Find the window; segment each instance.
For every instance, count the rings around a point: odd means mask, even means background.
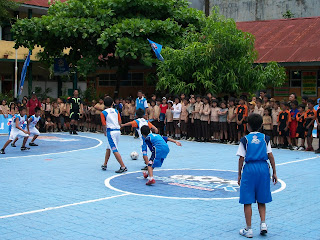
[[[9,25],[5,26],[2,28],[2,40],[9,41],[13,41],[13,39],[11,31],[11,26]]]
[[[111,74],[112,73],[108,74],[103,74],[99,75],[99,86],[116,86],[117,79],[116,74]]]
[[[144,73],[128,73],[127,79],[122,79],[120,83],[121,86],[143,86],[144,77]]]
[[[301,87],[301,80],[302,78],[301,71],[291,71],[290,80],[290,87]]]

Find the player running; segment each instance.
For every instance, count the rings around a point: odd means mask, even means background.
[[[120,131],[121,117],[118,111],[117,110],[112,108],[113,100],[111,97],[106,97],[104,100],[104,104],[106,108],[101,114],[101,120],[103,127],[104,135],[107,136],[108,142],[107,151],[106,149],[105,161],[103,165],[101,167],[104,172],[107,168],[107,164],[111,154],[111,149],[120,166],[120,169],[114,172],[117,173],[122,173],[127,171],[127,169],[122,160],[122,158],[119,152],[118,151],[118,144],[120,137],[121,133]]]
[[[0,154],[5,154],[5,150],[8,145],[14,140],[18,137],[22,137],[24,138],[23,143],[21,149],[21,151],[23,151],[31,149],[25,146],[29,136],[29,132],[28,131],[23,129],[23,125],[27,125],[27,117],[26,115],[27,111],[25,107],[20,107],[19,109],[19,113],[21,114],[17,114],[14,118],[13,116],[12,125],[11,123],[12,128],[10,132],[9,139],[4,145],[2,149],[0,150]]]
[[[141,129],[141,133],[144,138],[147,145],[152,153],[152,154],[148,162],[148,174],[147,172],[143,172],[143,174],[144,178],[148,178],[148,183],[147,181],[146,185],[151,185],[155,184],[155,180],[153,177],[153,169],[156,167],[161,167],[163,163],[164,160],[167,156],[170,151],[169,147],[167,143],[169,141],[174,143],[178,146],[181,146],[181,143],[177,141],[167,137],[163,137],[157,134],[150,133],[150,128],[147,126],[142,126]]]
[[[137,119],[133,121],[129,122],[125,124],[121,124],[121,128],[130,126],[137,129],[138,134],[141,141],[141,145],[143,157],[144,160],[146,165],[142,170],[147,170],[148,161],[147,150],[147,146],[145,142],[145,140],[141,133],[141,128],[144,126],[148,126],[154,133],[158,133],[158,129],[150,122],[144,118],[145,112],[142,108],[138,109],[136,113]]]

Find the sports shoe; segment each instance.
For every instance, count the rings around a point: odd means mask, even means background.
[[[11,147],[15,147],[17,146],[13,143],[11,143]]]
[[[5,153],[4,149],[1,149],[0,152],[0,154],[5,154]]]
[[[298,150],[298,146],[293,146],[293,150]]]
[[[248,229],[248,230],[244,228],[245,229],[241,229],[239,233],[241,235],[248,238],[253,238],[253,233],[252,229]]]
[[[148,173],[144,171],[143,174],[143,176],[145,179],[148,178]]]
[[[148,170],[148,166],[146,166],[141,169],[141,170],[146,171]]]
[[[32,142],[31,143],[30,141],[29,146],[38,146],[38,145]]]
[[[145,184],[148,185],[152,185],[156,183],[155,179],[151,179],[153,180],[147,180],[149,181]]]
[[[79,134],[75,131],[73,131],[74,136],[75,135],[77,135]]]
[[[288,149],[290,150],[294,150],[292,145],[288,145]]]
[[[21,151],[30,150],[30,148],[26,147],[21,147]]]
[[[120,169],[114,172],[117,173],[122,173],[127,171],[127,167],[123,168],[120,167]]]
[[[107,170],[107,166],[103,165],[102,164],[101,168],[104,172],[105,171]]]
[[[320,152],[320,148],[314,151],[316,152],[314,153],[319,154]]]
[[[296,150],[300,151],[304,151],[305,149],[305,147],[303,146],[301,146]]]
[[[260,234],[263,235],[267,234],[267,224],[265,223],[261,223],[260,226]]]

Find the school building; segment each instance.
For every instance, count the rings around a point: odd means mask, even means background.
[[[252,34],[256,37],[255,45],[258,55],[257,64],[265,64],[271,61],[275,61],[285,68],[287,73],[287,79],[285,83],[282,87],[277,88],[269,87],[268,92],[277,99],[281,100],[288,97],[290,93],[295,93],[299,96],[307,96],[315,99],[320,97],[320,91],[318,90],[320,86],[320,17],[312,17],[308,18],[304,18],[286,19],[263,21],[237,22],[237,27],[241,30]]]
[[[320,85],[320,17],[311,17],[309,18],[301,18],[259,21],[237,22],[237,27],[241,30],[252,34],[256,37],[255,46],[258,53],[258,58],[255,64],[265,64],[271,61],[275,61],[285,67],[287,72],[287,80],[283,86],[278,88],[269,87],[268,91],[271,95],[280,100],[288,97],[291,92],[295,93],[299,96],[307,96],[315,98],[320,97],[320,92],[317,90]],[[41,63],[36,56],[41,48],[35,48],[32,53],[31,60],[24,86],[22,96],[28,95],[33,91],[43,92],[48,90],[48,95],[55,98],[61,95],[71,95],[73,87],[73,74],[70,72],[70,78],[57,76],[49,71],[48,67]],[[0,92],[7,92],[14,89],[15,67],[15,53],[13,37],[10,31],[12,25],[8,22],[0,25]],[[135,96],[137,91],[141,89],[148,94],[154,93],[156,81],[148,81],[148,74],[156,72],[156,68],[149,68],[139,65],[131,65],[128,74],[122,77],[118,95],[122,97],[131,96]],[[97,69],[95,73],[83,78],[78,79],[78,86],[82,91],[86,90],[89,86],[93,86],[97,93],[113,95],[116,89],[116,69],[112,69],[105,67]],[[13,17],[25,18],[38,17],[47,14],[49,5],[47,0],[29,0],[23,2],[18,9],[11,13]],[[29,50],[24,48],[19,48],[17,52],[18,60],[18,83],[19,83],[23,64]]]

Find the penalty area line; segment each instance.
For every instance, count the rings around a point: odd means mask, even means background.
[[[127,193],[126,193],[124,194],[108,197],[102,198],[90,200],[78,202],[54,207],[50,207],[41,209],[35,210],[19,213],[12,214],[8,215],[0,216],[0,219],[10,218],[25,215],[37,213],[54,210],[68,207],[80,205],[90,203],[102,201],[115,198],[126,196],[131,194]]]
[[[317,157],[313,157],[299,160],[291,161],[282,163],[276,164],[276,166],[287,165],[288,164],[302,162],[315,159],[320,158],[320,156],[315,156]]]

